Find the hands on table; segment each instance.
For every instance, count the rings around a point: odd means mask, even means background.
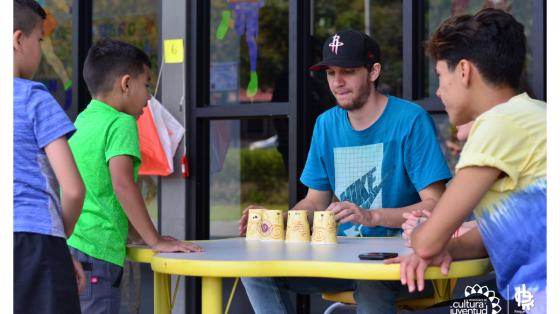
[[[330,210],[334,212],[336,220],[341,223],[345,223],[350,222],[367,226],[372,227],[376,226],[377,224],[375,220],[374,211],[362,209],[355,204],[347,201],[342,202],[333,202],[324,210]],[[249,210],[256,208],[263,208],[263,206],[255,205],[251,205],[244,209],[238,223],[239,225],[239,235],[242,236],[246,235],[247,227]]]
[[[203,252],[204,250],[199,246],[190,242],[182,241],[170,236],[160,236],[158,240],[151,248],[153,251],[158,252]]]
[[[341,223],[345,223],[349,222],[366,226],[372,227],[377,225],[376,221],[375,223],[374,211],[368,210],[363,209],[351,202],[344,201],[342,202],[334,202],[329,205],[326,210],[334,211],[335,215],[335,219]]]
[[[440,266],[441,273],[446,276],[448,275],[450,265],[452,261],[452,257],[446,249],[439,254],[429,259],[424,259],[413,253],[407,256],[401,256],[394,258],[388,259],[383,262],[386,264],[393,264],[400,263],[400,276],[402,285],[407,285],[409,292],[413,292],[417,289],[422,292],[425,286],[424,274],[426,269],[430,266]]]
[[[245,236],[247,229],[248,218],[249,210],[251,209],[260,208],[264,208],[263,206],[255,205],[249,205],[248,207],[244,209],[238,223],[239,225],[239,235],[241,236]]]
[[[402,225],[403,232],[402,236],[405,241],[405,246],[411,247],[411,239],[412,231],[418,226],[424,222],[431,216],[431,212],[426,210],[419,211],[421,210],[415,210],[409,213],[404,213],[403,216],[406,220]]]

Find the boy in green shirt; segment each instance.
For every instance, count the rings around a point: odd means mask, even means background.
[[[126,242],[128,234],[128,220],[142,238],[156,252],[199,252],[201,248],[193,244],[180,241],[173,238],[160,236],[152,224],[140,192],[136,184],[141,159],[136,120],[141,114],[149,99],[150,63],[148,56],[141,50],[127,43],[111,40],[101,40],[91,48],[85,61],[83,72],[84,79],[93,98],[89,105],[77,118],[75,124],[77,131],[69,142],[86,187],[86,196],[82,211],[72,235],[68,240],[72,253],[82,264],[87,277],[86,288],[80,296],[81,309],[84,313],[98,311],[105,313],[118,313],[120,300],[119,285],[126,253]]]

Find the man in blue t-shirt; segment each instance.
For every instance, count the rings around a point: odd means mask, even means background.
[[[437,141],[434,124],[428,113],[416,104],[391,96],[384,95],[376,90],[376,83],[381,71],[379,46],[372,38],[360,32],[350,30],[337,33],[327,39],[323,47],[323,61],[310,68],[315,71],[325,69],[330,89],[337,101],[337,106],[321,114],[317,119],[306,164],[300,180],[309,188],[306,197],[296,204],[293,209],[307,209],[311,222],[315,210],[333,210],[340,224],[338,234],[349,236],[397,236],[403,231],[399,228],[404,221],[403,213],[418,209],[431,210],[444,191],[445,183],[451,175]],[[396,313],[395,303],[401,286],[399,281],[362,281],[302,278],[242,278],[243,283],[256,313],[291,313],[295,311],[289,300],[288,291],[303,293],[320,293],[355,289],[354,297],[357,301],[358,313]],[[247,209],[240,221],[240,230],[242,234],[246,231]],[[332,203],[333,195],[339,200]]]

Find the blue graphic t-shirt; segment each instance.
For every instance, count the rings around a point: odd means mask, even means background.
[[[13,103],[13,185],[14,219],[13,232],[30,232],[61,237],[65,237],[60,204],[58,183],[46,155],[44,149],[48,144],[61,137],[69,134],[75,130],[73,125],[61,107],[42,84],[24,79],[14,78],[13,83],[14,98]]]
[[[491,167],[501,170],[504,175],[498,179],[482,199],[475,209],[475,214],[484,244],[494,267],[499,291],[504,298],[513,299],[517,289],[524,287],[533,293],[546,291],[547,270],[546,259],[547,251],[546,238],[547,160],[546,103],[533,99],[524,93],[511,98],[508,102],[494,107],[481,115],[475,120],[457,166],[457,170],[467,167]]]
[[[389,95],[387,106],[377,121],[367,129],[359,131],[353,129],[348,119],[347,112],[337,106],[321,114],[317,119],[306,164],[300,179],[303,184],[310,188],[323,191],[333,191],[340,201],[350,201],[362,208],[368,209],[404,207],[421,201],[418,192],[435,182],[449,179],[451,175],[436,137],[435,125],[429,114],[418,105]],[[339,225],[338,235],[355,236],[397,236],[403,231],[399,228],[367,227],[350,223]]]

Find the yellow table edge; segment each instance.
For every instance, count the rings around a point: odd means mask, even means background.
[[[148,246],[142,245],[128,245],[126,249],[126,257],[129,261],[141,263],[150,263],[152,258],[155,254],[153,250],[151,250]]]
[[[285,260],[279,261],[227,261],[193,260],[166,258],[155,255],[151,260],[152,271],[168,274],[203,277],[289,277],[293,276],[302,277],[315,277],[368,280],[400,280],[400,264],[387,265],[378,263],[359,263],[337,262],[307,261],[292,261],[287,264]],[[442,275],[439,267],[429,267],[425,274],[425,279],[441,279],[477,276],[487,272],[492,268],[488,258],[459,261],[453,261],[448,276]]]

